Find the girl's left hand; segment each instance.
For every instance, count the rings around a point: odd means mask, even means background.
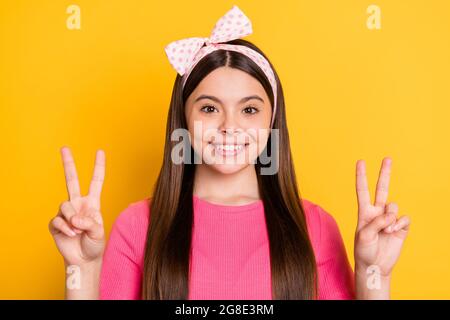
[[[390,277],[392,270],[398,259],[404,242],[407,236],[410,224],[410,220],[408,216],[403,216],[397,219],[398,207],[395,203],[390,203],[386,204],[388,197],[388,190],[390,178],[392,160],[388,158],[383,159],[378,179],[374,204],[371,204],[370,195],[367,182],[365,164],[364,160],[359,160],[356,165],[356,187],[358,202],[358,220],[355,238],[355,272],[368,274],[368,268],[372,266],[376,267],[381,276],[386,277]]]

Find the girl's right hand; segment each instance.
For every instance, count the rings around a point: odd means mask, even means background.
[[[53,237],[57,247],[64,259],[66,266],[73,265],[80,266],[89,264],[90,262],[101,261],[105,245],[103,221],[100,209],[100,197],[105,174],[105,155],[103,150],[98,150],[96,156],[95,165],[88,195],[81,196],[75,164],[69,147],[62,147],[61,153],[64,169],[69,200],[63,202],[60,206],[59,213],[49,222],[49,230]]]

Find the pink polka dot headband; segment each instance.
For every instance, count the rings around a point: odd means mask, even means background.
[[[245,55],[254,61],[259,66],[266,76],[270,83],[273,91],[274,99],[274,104],[271,123],[271,128],[275,117],[277,96],[277,86],[274,73],[267,60],[260,54],[254,50],[248,47],[240,45],[236,45],[221,43],[244,37],[252,33],[252,26],[250,21],[235,4],[225,15],[218,20],[209,38],[193,37],[175,41],[172,42],[165,47],[165,51],[170,63],[175,70],[182,76],[182,86],[183,88],[190,73],[198,62],[209,53],[221,49],[239,52]]]

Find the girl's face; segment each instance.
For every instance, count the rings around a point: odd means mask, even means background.
[[[185,107],[185,114],[192,145],[195,152],[201,156],[202,162],[217,171],[228,174],[239,171],[251,164],[254,164],[257,157],[265,148],[269,134],[272,110],[269,98],[260,82],[242,70],[226,67],[221,67],[208,74],[199,84],[187,99]]]

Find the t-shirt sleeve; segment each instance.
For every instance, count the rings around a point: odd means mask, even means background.
[[[312,211],[315,211],[315,221],[319,225],[317,238],[316,255],[316,260],[318,272],[319,288],[319,294],[318,299],[323,300],[338,300],[355,299],[354,273],[350,264],[342,237],[335,219],[331,215],[318,205],[313,205]]]
[[[135,300],[140,299],[142,276],[141,266],[139,260],[139,255],[136,251],[136,246],[138,239],[136,239],[136,211],[138,207],[132,204],[122,211],[114,223],[104,252],[102,268],[100,278],[100,299],[111,300]]]

